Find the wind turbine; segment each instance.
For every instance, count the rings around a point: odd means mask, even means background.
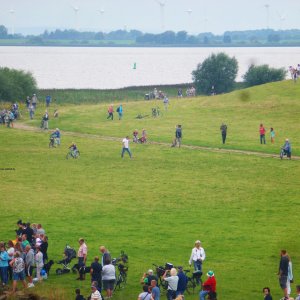
[[[189,9],[185,11],[190,17],[192,13],[192,11],[193,10]]]
[[[164,15],[165,5],[166,3],[162,1],[158,0],[155,1],[160,5],[161,17],[161,27],[163,31],[165,26],[165,25],[164,22],[165,24],[165,19]]]
[[[80,7],[71,5],[72,9],[74,10],[75,16],[75,28],[77,32],[79,30],[78,19],[79,8]]]
[[[286,15],[288,14],[285,13],[281,14],[277,11],[278,16],[280,21],[280,27],[281,31],[283,28],[283,24],[286,19]]]
[[[101,9],[96,11],[100,14],[100,27],[104,26],[103,25],[102,22],[104,11],[105,13],[104,9]],[[102,33],[103,32],[103,28],[101,28]]]
[[[15,34],[14,29],[14,20],[15,22],[14,18],[15,20],[14,16],[15,12],[12,8],[9,12],[11,16],[11,34],[14,35]]]
[[[265,4],[264,7],[266,8],[267,16],[267,29],[269,29],[269,20],[270,14],[269,13],[270,5],[269,4]]]

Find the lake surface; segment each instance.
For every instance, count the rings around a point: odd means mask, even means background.
[[[72,88],[81,89],[85,88],[102,89],[110,89],[133,86],[187,83],[192,82],[191,72],[197,67],[197,65],[213,53],[225,52],[230,56],[235,56],[239,64],[239,70],[237,80],[241,81],[250,64],[267,64],[272,67],[283,67],[287,69],[289,65],[296,66],[300,61],[300,47],[250,48],[107,48],[65,47],[0,47],[0,65],[32,72],[37,81],[39,88],[45,89],[50,88]],[[132,68],[136,63],[136,69]]]

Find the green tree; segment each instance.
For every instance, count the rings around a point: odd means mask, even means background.
[[[267,65],[262,65],[256,66],[252,64],[249,68],[248,70],[243,77],[245,82],[248,87],[256,85],[264,84],[270,82],[281,81],[285,79],[286,75],[286,70],[283,68],[271,68]]]
[[[214,93],[222,93],[227,92],[232,90],[234,86],[235,80],[238,70],[238,63],[235,57],[230,58],[227,54],[223,53],[213,54],[202,62],[203,63],[198,64],[197,69],[192,72],[193,80],[198,93],[202,93],[209,94],[214,86]]]
[[[24,99],[28,95],[30,95],[36,91],[37,87],[36,81],[31,73],[23,72],[25,71],[6,68],[0,68],[0,101],[14,101]]]

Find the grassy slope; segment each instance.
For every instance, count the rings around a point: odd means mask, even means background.
[[[120,143],[66,136],[60,149],[47,149],[48,133],[32,133],[0,128],[0,167],[15,167],[16,171],[0,171],[2,191],[1,204],[1,239],[12,238],[15,221],[20,218],[34,222],[42,222],[50,238],[50,257],[58,260],[66,242],[77,248],[77,239],[81,236],[86,237],[89,248],[89,263],[98,252],[98,246],[105,243],[115,257],[122,248],[130,255],[129,287],[115,295],[115,299],[135,299],[139,291],[140,274],[154,263],[160,264],[168,261],[186,266],[193,243],[198,237],[202,242],[208,254],[203,270],[214,269],[218,282],[219,299],[240,299],[241,289],[246,299],[258,299],[261,295],[261,288],[268,284],[271,288],[275,299],[281,296],[276,276],[279,249],[287,248],[293,260],[295,278],[299,277],[298,237],[299,217],[292,215],[299,208],[299,162],[230,154],[221,154],[153,145],[132,145],[135,160],[119,159]],[[210,145],[219,144],[218,124],[226,116],[231,116],[230,127],[244,143],[245,148],[258,149],[256,132],[250,133],[249,123],[257,130],[257,124],[262,116],[254,106],[264,107],[265,114],[263,122],[270,122],[275,114],[269,107],[276,106],[277,128],[288,122],[289,126],[284,127],[295,138],[294,149],[297,150],[296,135],[299,128],[296,122],[297,102],[288,96],[286,88],[294,89],[292,94],[299,93],[298,86],[288,86],[289,82],[251,89],[251,103],[242,103],[233,95],[224,95],[227,105],[218,103],[219,97],[202,98],[197,100],[184,100],[174,103],[167,114],[160,119],[135,120],[131,118],[140,110],[149,108],[150,104],[128,103],[126,117],[122,122],[104,122],[105,110],[98,106],[94,118],[89,115],[96,107],[80,106],[80,114],[77,107],[64,107],[57,125],[66,130],[107,134],[121,137],[134,127],[146,127],[156,139],[169,141],[177,122],[184,120],[184,139],[190,143],[201,144],[205,141]],[[86,295],[89,290],[88,282],[77,282],[74,275],[65,275],[59,278],[54,275],[42,286],[47,292],[54,286],[64,289],[62,299],[73,299],[73,290],[80,285]],[[66,147],[75,138],[82,154],[80,160],[65,161]],[[233,144],[240,147],[235,139],[230,138],[228,147]],[[267,144],[263,151],[276,151]],[[275,95],[259,103],[268,93]],[[192,128],[196,126],[205,128],[198,131]],[[247,143],[245,136],[254,138]],[[237,124],[238,129],[233,130],[233,124]],[[185,298],[197,299],[196,295]],[[210,131],[212,125],[217,127]],[[195,113],[194,106],[199,108]]]

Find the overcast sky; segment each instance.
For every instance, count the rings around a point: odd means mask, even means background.
[[[0,0],[0,23],[8,28],[9,32],[22,33],[39,33],[45,30],[62,29],[68,29],[72,28],[82,30],[104,31],[106,32],[119,29],[135,29],[143,31],[156,33],[168,30],[178,31],[185,30],[192,34],[203,32],[212,32],[220,35],[225,31],[269,28],[278,29],[300,29],[300,0],[169,0]]]

